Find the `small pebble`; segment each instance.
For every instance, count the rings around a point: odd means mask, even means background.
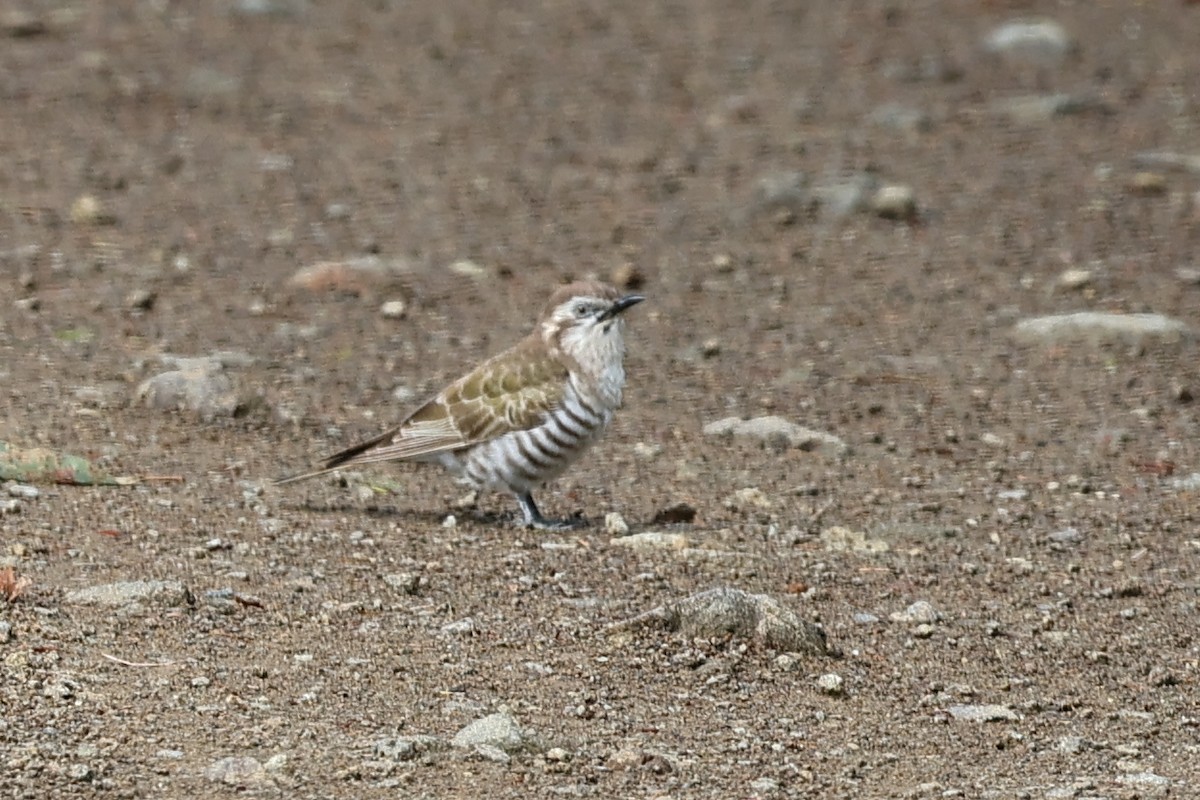
[[[403,300],[397,299],[386,301],[381,307],[380,312],[385,319],[401,319],[405,317],[407,312],[407,305]]]
[[[929,602],[921,600],[913,603],[903,611],[890,614],[891,621],[902,623],[932,624],[940,619],[940,615]]]
[[[143,288],[138,288],[129,292],[125,299],[125,306],[132,311],[147,311],[152,308],[157,298],[156,294],[151,290]]]
[[[604,524],[606,533],[613,536],[622,536],[628,534],[630,529],[628,524],[620,514],[615,512],[606,513]]]
[[[885,219],[900,220],[912,219],[916,214],[917,208],[915,194],[910,187],[903,185],[884,185],[877,190],[870,201],[871,208],[877,215]]]
[[[827,673],[820,676],[817,681],[817,685],[824,693],[835,696],[841,695],[844,690],[844,681],[842,677],[835,673]]]
[[[612,273],[611,278],[613,284],[619,288],[627,290],[641,288],[645,283],[645,276],[636,265],[627,262],[615,268]]]
[[[1058,282],[1059,287],[1066,290],[1073,290],[1082,288],[1091,283],[1094,278],[1094,274],[1092,270],[1080,268],[1074,268],[1065,271],[1059,275]]]
[[[1129,183],[1130,190],[1135,194],[1145,196],[1157,196],[1165,194],[1167,190],[1167,184],[1166,177],[1161,173],[1146,171],[1139,171],[1132,176]]]

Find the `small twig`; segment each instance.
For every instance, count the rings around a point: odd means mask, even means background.
[[[181,483],[185,481],[185,477],[180,475],[143,475],[138,478],[143,482],[179,482]]]
[[[120,665],[137,668],[161,667],[174,665],[176,661],[152,662],[137,662],[129,661],[103,652],[99,654],[105,658]]]

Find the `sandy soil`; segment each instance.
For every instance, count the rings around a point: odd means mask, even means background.
[[[1183,2],[441,2],[16,0],[0,12],[0,442],[80,453],[115,474],[156,478],[133,486],[4,488],[2,559],[33,583],[0,613],[0,797],[551,797],[1125,798],[1200,795],[1198,446],[1200,175],[1195,167],[1136,158],[1147,151],[1200,155],[1200,5]],[[631,313],[628,403],[602,446],[539,498],[545,512],[589,519],[579,532],[540,535],[511,527],[507,498],[486,497],[474,512],[455,508],[462,490],[436,471],[389,467],[278,489],[265,484],[392,423],[415,400],[522,335],[553,285],[585,275],[640,279],[648,302]],[[781,653],[753,635],[703,636],[609,625],[714,586],[768,595],[823,628],[841,657]],[[178,357],[224,353],[238,411],[201,414],[146,407],[136,390]],[[1157,313],[1189,326],[1172,335],[1016,337],[1022,319],[1075,311]],[[843,441],[846,451],[704,435],[713,420],[773,414]],[[524,733],[503,747],[454,747],[458,730],[493,713],[509,713]],[[325,262],[382,265],[383,272],[312,291],[289,282],[296,270]],[[992,53],[985,37],[1016,17],[1055,20],[1033,45]],[[138,603],[89,604],[78,591],[135,580],[165,582]],[[634,532],[681,534],[687,546],[627,547],[605,525],[617,513]],[[682,502],[697,510],[692,523],[655,523],[658,512]],[[390,299],[406,304],[399,319],[380,313]]]

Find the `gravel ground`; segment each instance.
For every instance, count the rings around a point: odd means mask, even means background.
[[[0,483],[0,596],[0,707],[0,797],[282,797],[1131,798],[1199,796],[1200,380],[1200,5],[1188,2],[593,2],[15,1],[0,12],[0,442],[84,456],[122,485],[73,486],[33,480]],[[523,335],[553,285],[590,274],[639,289],[649,300],[631,313],[628,402],[604,443],[538,499],[548,515],[583,514],[586,528],[547,535],[513,528],[509,499],[488,495],[472,507],[451,479],[431,469],[383,467],[276,489],[272,480],[389,425],[430,391]]]

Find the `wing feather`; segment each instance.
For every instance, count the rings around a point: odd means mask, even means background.
[[[486,362],[419,408],[397,426],[377,437],[329,457],[317,474],[340,467],[419,458],[468,447],[514,431],[537,427],[562,401],[569,374],[566,365],[547,354],[538,353],[528,340],[517,347]]]

